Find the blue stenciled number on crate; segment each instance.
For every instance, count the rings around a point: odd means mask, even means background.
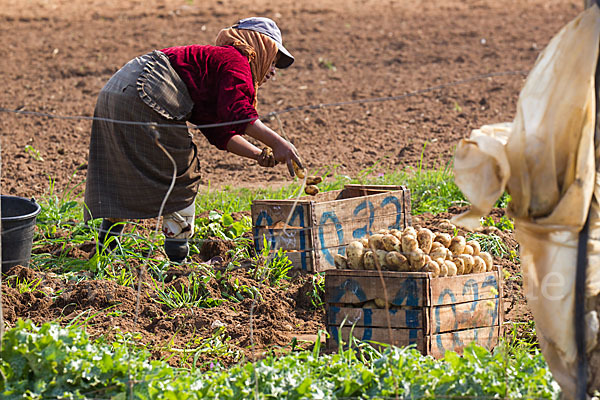
[[[403,305],[411,307],[418,307],[419,303],[419,289],[416,279],[408,278],[403,281],[399,289],[396,293],[391,303],[398,306]],[[409,344],[416,343],[418,338],[418,332],[421,327],[419,317],[420,313],[419,309],[411,309],[405,308],[405,315],[406,325],[409,329]]]
[[[374,222],[375,212],[375,208],[369,200],[368,204],[366,200],[358,204],[353,211],[353,215],[356,216],[362,211],[368,208],[370,210],[368,224],[363,227],[355,229],[352,234],[353,238],[359,239],[367,235],[372,233],[371,229]]]
[[[403,227],[401,224],[403,211],[401,202],[399,200],[396,196],[388,196],[382,201],[381,206],[382,208],[390,204],[395,205],[396,209],[396,219],[394,224],[388,226],[388,229],[402,229]]]
[[[273,226],[273,220],[266,210],[262,210],[259,214],[256,220],[254,232],[255,249],[260,249],[262,237],[259,236],[260,229],[266,226]],[[296,206],[288,224],[294,226],[305,227],[304,220],[304,209],[300,206]],[[267,239],[272,250],[275,249],[276,244],[276,240],[273,229],[269,227],[268,231],[268,235]],[[300,244],[298,250],[306,250],[306,240],[304,230],[300,236]],[[301,270],[307,270],[307,261],[304,252],[301,257]],[[294,225],[295,221],[297,225]]]
[[[503,301],[499,297],[498,290],[499,286],[497,281],[495,275],[491,275],[486,278],[482,284],[482,288],[489,287],[487,286],[494,288],[496,291],[496,296],[497,298],[494,307],[488,307],[488,311],[492,319],[492,327],[489,334],[488,339],[488,348],[490,347],[493,339],[494,330],[493,326],[495,321],[497,320],[498,314],[499,301]]]
[[[264,239],[261,237],[259,237],[260,229],[264,226],[273,226],[273,221],[270,215],[264,210],[259,213],[259,214],[256,220],[254,233],[254,237],[255,247],[257,250],[261,248],[261,241]],[[275,248],[275,240],[272,229],[268,229],[269,234],[267,239],[269,241],[271,248]],[[267,224],[263,224],[263,220],[265,220]]]
[[[454,292],[449,288],[443,290],[438,299],[438,304],[443,304],[444,299],[447,295],[452,301],[451,307],[454,317],[455,322],[454,329],[455,331],[458,327],[458,321],[456,309],[456,298]],[[445,350],[442,343],[441,335],[439,335],[441,328],[440,311],[440,307],[436,307],[435,313],[436,325],[435,333],[437,334],[437,344],[439,351],[443,353]],[[459,337],[457,332],[453,332],[454,340],[454,345],[458,345],[462,347],[462,342]]]
[[[344,238],[343,227],[339,220],[333,211],[323,212],[319,224],[319,241],[320,239],[322,253],[324,254],[326,260],[330,265],[334,265],[334,261],[333,256],[330,252],[325,242],[323,225],[329,220],[333,222],[335,227],[338,239],[338,245],[342,245]],[[344,251],[338,247],[338,253]]]
[[[338,286],[333,297],[333,303],[339,303],[346,293],[351,292],[360,303],[367,301],[365,292],[357,281],[353,279],[346,279],[342,284]],[[372,328],[368,328],[372,323],[372,311],[368,313],[365,312],[364,324],[366,327],[364,330],[363,336],[361,340],[370,340],[372,337]],[[337,314],[341,310],[337,307],[330,307],[330,320],[334,325],[337,318]],[[331,334],[339,343],[339,335],[337,326],[331,326]]]
[[[463,313],[467,314],[467,317],[474,315],[478,304],[479,296],[478,286],[477,282],[473,279],[468,279],[465,283],[463,287],[463,296],[469,293],[473,293],[473,299],[470,311],[466,311]],[[479,330],[475,330],[474,335],[474,340],[477,344]],[[458,333],[455,333],[455,337],[457,337]]]
[[[293,226],[298,226],[303,228],[305,227],[304,214],[304,208],[300,206],[296,206],[294,211],[290,219],[289,224]],[[305,233],[303,229],[300,235],[300,245],[298,250],[302,250],[301,261],[301,270],[307,270],[307,259],[305,251],[306,247]],[[296,225],[293,224],[297,219],[298,221]]]

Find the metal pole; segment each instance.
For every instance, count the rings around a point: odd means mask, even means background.
[[[574,322],[576,347],[577,351],[577,384],[576,399],[583,400],[587,398],[589,372],[589,361],[586,352],[585,296],[586,290],[586,283],[588,260],[588,249],[590,217],[591,205],[585,223],[579,234],[578,243],[575,286]],[[597,149],[600,140],[600,57],[597,61],[595,76],[595,114],[596,118],[595,122],[594,143]],[[600,0],[585,0],[586,9],[595,2],[600,8]],[[598,171],[598,164],[595,169]]]
[[[2,235],[1,231],[2,227],[1,218],[2,213],[1,212],[1,206],[0,208],[0,354],[2,351],[2,341],[4,334],[3,306],[2,295],[2,245],[1,241]],[[1,142],[0,145],[0,178],[1,176],[1,164],[2,160],[1,153]],[[0,192],[1,195],[1,189]],[[1,205],[1,200],[0,203]]]

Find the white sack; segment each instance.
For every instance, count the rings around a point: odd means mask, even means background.
[[[600,290],[600,191],[600,181],[595,171],[594,137],[595,109],[594,77],[598,53],[600,29],[600,10],[595,5],[582,13],[559,32],[540,55],[528,77],[519,97],[516,117],[512,123],[486,126],[472,132],[470,139],[459,142],[455,156],[456,183],[473,205],[470,211],[456,218],[454,222],[474,229],[480,226],[480,218],[489,213],[495,201],[506,190],[512,198],[507,211],[509,216],[515,219],[515,235],[519,243],[526,296],[533,314],[542,351],[565,396],[575,393],[576,349],[573,324],[574,290],[578,233],[584,224],[587,212],[592,203],[591,241],[586,296],[596,295]],[[595,313],[588,315],[588,348],[594,348],[598,322]]]

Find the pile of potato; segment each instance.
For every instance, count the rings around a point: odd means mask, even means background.
[[[430,272],[435,277],[451,276],[491,271],[493,266],[493,258],[489,253],[482,251],[479,243],[475,240],[466,241],[465,237],[458,235],[453,237],[449,234],[441,232],[435,233],[426,228],[416,229],[410,225],[402,231],[398,230],[384,230],[370,236],[349,243],[346,249],[346,256],[335,254],[334,259],[336,268],[341,269],[366,270],[374,270],[378,269],[390,271],[419,272]]]

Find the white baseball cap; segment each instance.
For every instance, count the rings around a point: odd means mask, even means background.
[[[276,64],[276,67],[281,69],[289,67],[294,62],[294,58],[288,50],[283,46],[281,33],[280,30],[274,21],[265,17],[249,17],[238,21],[232,28],[252,30],[264,34],[272,39],[276,42],[280,55],[279,59]]]

